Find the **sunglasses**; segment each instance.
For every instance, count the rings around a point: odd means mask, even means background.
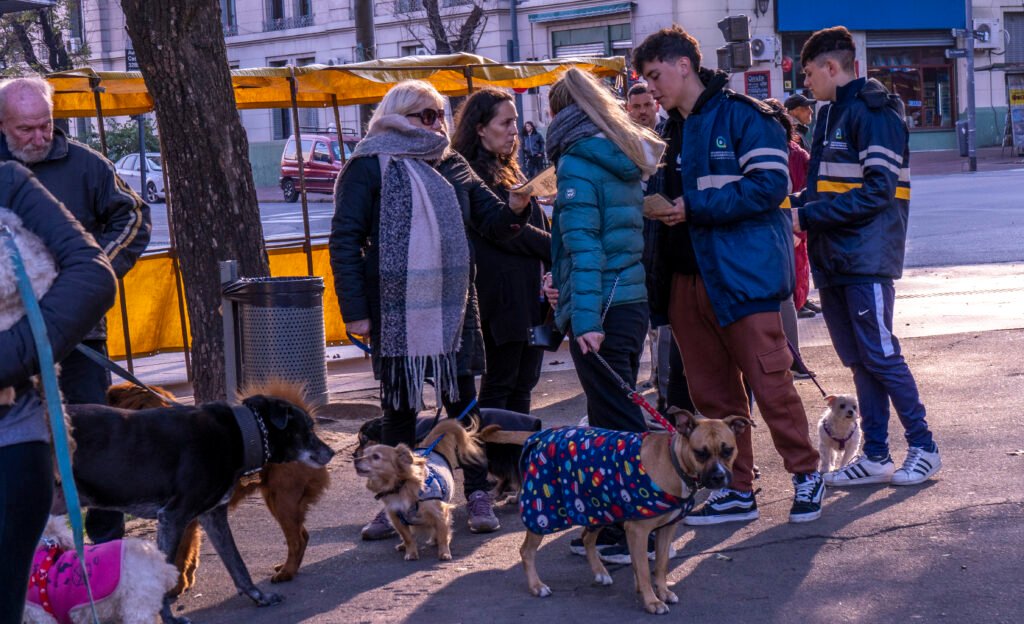
[[[424,126],[433,126],[440,117],[443,121],[444,113],[444,109],[432,109],[428,108],[416,113],[412,113],[405,115],[408,117],[418,117]]]

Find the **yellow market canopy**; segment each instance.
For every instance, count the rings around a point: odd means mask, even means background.
[[[504,64],[477,55],[461,53],[448,55],[414,56],[335,66],[313,65],[293,67],[238,69],[231,72],[236,106],[241,109],[288,108],[292,106],[291,79],[295,81],[297,107],[309,108],[372,103],[379,101],[395,83],[408,79],[421,79],[429,82],[445,95],[457,96],[485,86],[522,89],[552,84],[568,68],[575,67],[603,77],[613,77],[621,73],[626,65],[623,57],[593,58],[586,57]],[[54,116],[59,117],[91,117],[97,115],[97,100],[104,116],[133,115],[153,110],[153,103],[140,72],[95,72],[90,67],[52,74],[46,77],[54,87]]]

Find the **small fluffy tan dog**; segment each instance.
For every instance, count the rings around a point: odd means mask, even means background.
[[[404,552],[406,561],[419,559],[416,537],[426,534],[428,538],[427,545],[437,545],[439,561],[451,560],[451,503],[454,486],[452,470],[459,458],[476,463],[483,462],[484,452],[472,432],[466,430],[456,419],[445,419],[435,426],[423,441],[425,448],[429,448],[436,440],[441,439],[429,454],[412,450],[404,444],[393,447],[382,445],[369,446],[353,461],[357,474],[367,478],[366,486],[384,505],[392,524],[403,540],[395,549]]]
[[[829,407],[820,418],[818,427],[819,439],[820,471],[824,473],[844,466],[851,461],[860,448],[861,436],[859,411],[856,398],[848,395],[831,395],[826,398]],[[833,463],[837,458],[839,463]]]
[[[53,257],[41,239],[24,227],[20,218],[13,212],[5,208],[0,208],[0,225],[5,225],[14,233],[15,241],[36,296],[40,298],[47,292],[57,277],[57,266]],[[0,249],[0,331],[11,329],[26,313],[18,288],[13,261],[9,255],[6,244],[1,244]],[[15,398],[15,392],[13,387],[0,388],[0,405],[13,405]]]
[[[100,621],[111,624],[153,624],[159,615],[165,593],[175,586],[177,572],[153,543],[141,539],[128,538],[96,546],[86,545],[87,566]],[[71,532],[64,516],[50,516],[33,567],[33,573],[23,619],[24,624],[54,624],[66,617],[75,624],[92,624],[92,613],[87,600]],[[52,563],[46,562],[48,556],[53,558]],[[46,574],[39,573],[46,566]]]

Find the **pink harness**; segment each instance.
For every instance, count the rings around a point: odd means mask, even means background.
[[[55,544],[40,547],[34,556],[26,601],[41,607],[61,624],[71,624],[70,611],[77,607],[88,604],[88,595],[76,553],[73,549],[65,551]],[[113,594],[120,583],[123,550],[121,541],[117,540],[99,545],[89,545],[85,546],[86,566],[94,598],[97,603]]]

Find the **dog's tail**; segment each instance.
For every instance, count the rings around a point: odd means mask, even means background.
[[[508,431],[504,430],[498,425],[488,425],[475,434],[478,439],[486,443],[515,445],[522,446],[528,438],[536,433],[535,431]]]
[[[475,428],[466,429],[455,419],[444,419],[439,422],[428,434],[421,444],[425,447],[429,447],[437,438],[441,438],[434,450],[440,453],[453,465],[452,461],[456,458],[480,465],[485,461],[483,448],[475,436]]]

